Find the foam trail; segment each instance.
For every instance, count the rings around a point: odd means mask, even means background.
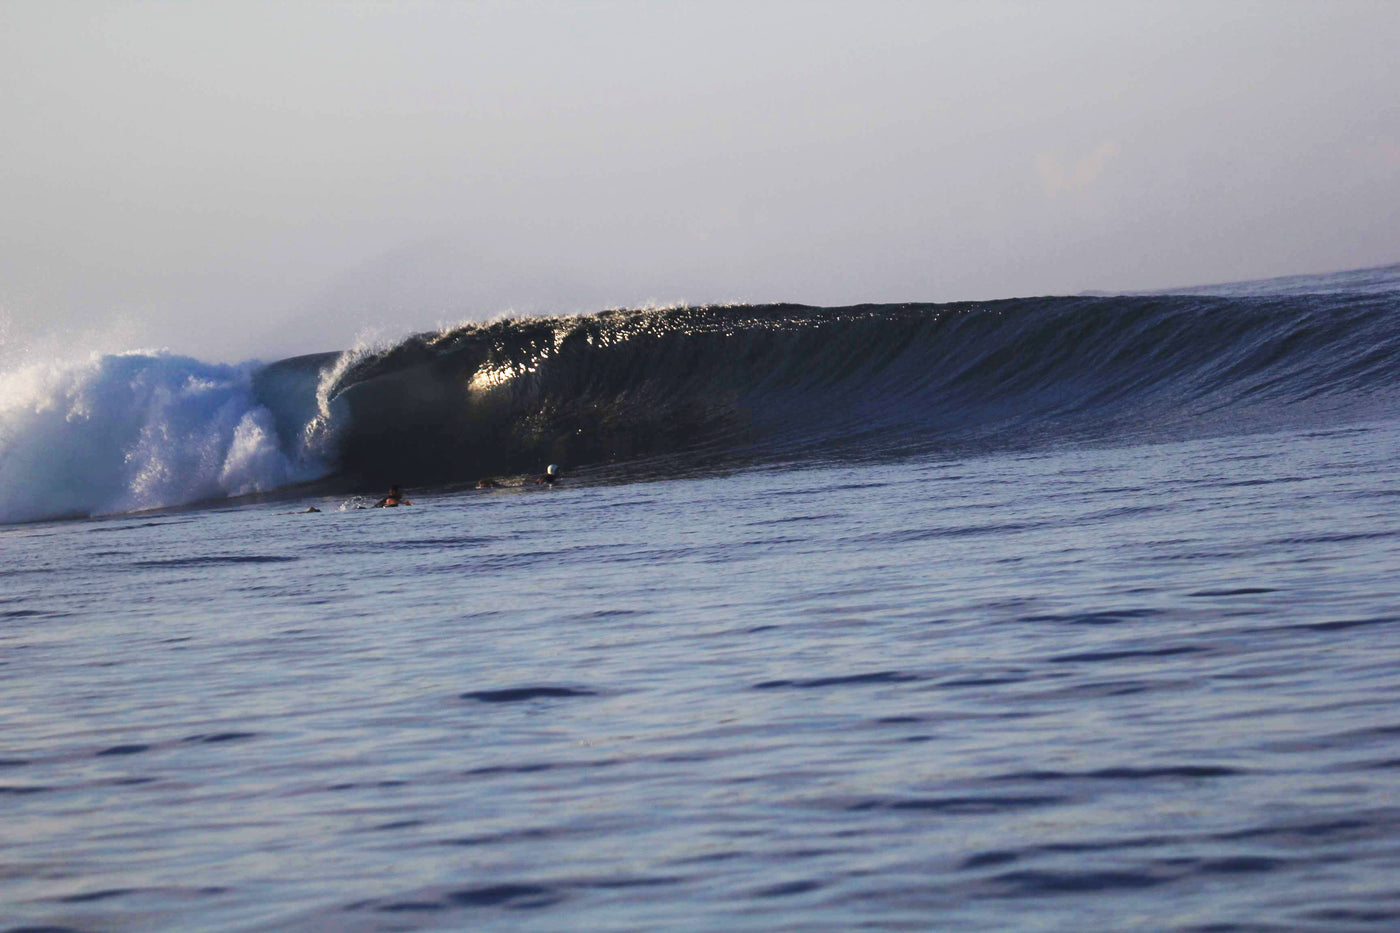
[[[74,363],[41,362],[0,375],[0,521],[11,522],[53,517],[121,512],[252,493],[317,478],[327,472],[327,464],[303,451],[284,451],[272,413],[257,400],[252,383],[260,364],[214,365],[163,351],[99,355]]]

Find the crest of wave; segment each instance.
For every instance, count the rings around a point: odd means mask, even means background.
[[[298,457],[304,460],[322,462],[333,460],[336,453],[336,432],[344,417],[343,405],[337,400],[344,378],[355,366],[365,360],[382,354],[392,347],[393,341],[368,334],[360,334],[351,348],[340,352],[334,363],[319,372],[314,393],[315,410],[302,429]]]
[[[76,362],[39,362],[0,374],[0,522],[120,512],[251,493],[318,478],[326,469],[318,459],[300,451],[289,454],[281,449],[272,414],[253,396],[252,377],[259,364],[214,365],[163,351],[100,355]]]

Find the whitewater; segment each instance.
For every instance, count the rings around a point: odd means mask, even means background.
[[[1400,266],[1161,293],[820,308],[792,305],[682,307],[492,321],[274,362],[210,363],[163,350],[28,362],[0,375],[0,930],[975,929],[1372,930],[1400,925],[1400,671]],[[367,509],[392,482],[407,486],[412,507]],[[554,489],[531,482],[551,462],[564,469]]]

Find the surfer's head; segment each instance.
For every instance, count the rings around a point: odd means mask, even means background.
[[[550,464],[547,468],[546,473],[551,476],[557,475],[559,469],[558,465],[554,464]]]
[[[389,498],[401,498],[401,488],[397,485],[391,485],[389,492]]]

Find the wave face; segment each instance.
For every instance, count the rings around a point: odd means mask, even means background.
[[[294,358],[264,366],[220,367],[169,355],[108,356],[74,367],[11,373],[0,386],[0,516],[7,520],[134,509],[258,491],[326,477],[346,487],[467,482],[480,476],[537,472],[550,461],[574,468],[606,463],[637,471],[804,458],[887,457],[917,452],[1009,449],[1098,440],[1132,442],[1283,427],[1319,419],[1391,417],[1400,387],[1400,272],[1400,267],[1152,295],[1055,297],[938,305],[873,305],[828,309],[789,305],[676,308],[472,324],[380,347]]]
[[[1266,295],[1151,295],[1020,299],[969,304],[866,306],[826,309],[787,305],[612,311],[583,317],[504,321],[415,337],[346,365],[325,394],[339,422],[337,470],[369,484],[451,482],[486,474],[537,471],[545,464],[645,463],[647,459],[678,453],[699,464],[750,458],[885,456],[916,451],[1021,446],[1109,438],[1136,441],[1283,426],[1308,418],[1389,414],[1400,378],[1400,275],[1397,267],[1387,288],[1347,289],[1345,277],[1314,281],[1314,292]],[[324,365],[310,357],[286,368]]]

